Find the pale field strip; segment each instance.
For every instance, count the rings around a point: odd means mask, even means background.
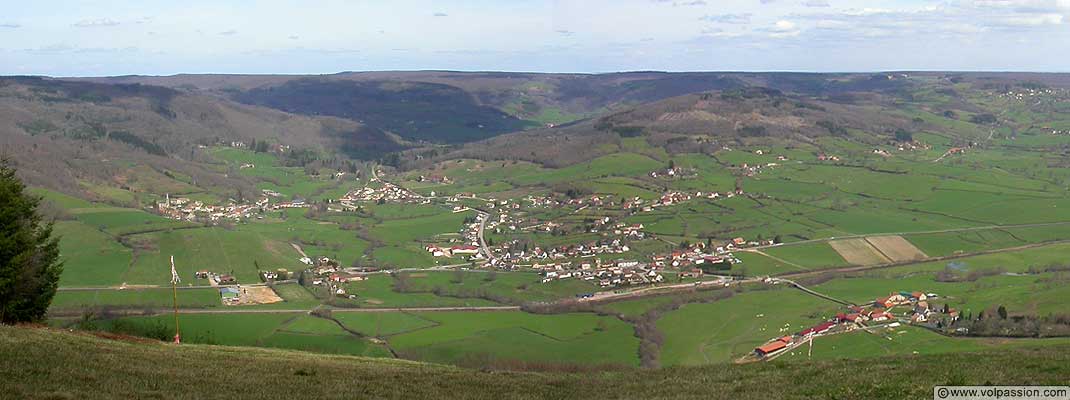
[[[911,261],[923,259],[928,257],[927,255],[907,240],[896,234],[891,236],[879,236],[867,237],[866,241],[873,246],[882,254],[893,261],[898,262]]]
[[[862,238],[854,238],[852,239],[846,239],[830,241],[829,245],[849,263],[855,265],[872,265],[892,262],[883,255],[867,241]]]

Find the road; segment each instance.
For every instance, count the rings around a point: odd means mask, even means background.
[[[331,313],[371,313],[394,312],[479,312],[502,311],[520,311],[520,306],[473,306],[471,307],[421,307],[399,308],[330,308]],[[309,313],[313,309],[244,309],[238,306],[231,308],[204,309],[192,308],[182,308],[178,309],[178,314],[261,314],[284,313]],[[136,309],[120,309],[108,310],[110,314],[127,315],[151,315],[173,313],[173,308],[161,308],[151,309],[140,308]],[[84,313],[79,309],[78,311],[62,311],[48,314],[55,317],[74,316],[79,316]]]
[[[93,291],[106,290],[133,291],[150,289],[171,288],[169,285],[131,285],[127,286],[113,286],[91,287],[60,287],[56,289],[59,291]],[[177,290],[186,290],[205,289],[234,286],[254,287],[266,286],[268,283],[260,283],[212,286],[214,285],[195,285],[177,286]],[[294,279],[275,281],[274,284],[296,284],[298,281]]]
[[[477,211],[481,217],[480,220],[480,224],[478,233],[478,237],[480,244],[480,250],[483,254],[486,259],[490,261],[496,261],[497,259],[489,249],[485,240],[485,229],[486,221],[490,218],[490,214],[486,212],[481,211]]]
[[[923,231],[884,232],[882,233],[857,234],[813,239],[770,245],[765,245],[748,248],[758,250],[786,246],[800,245],[804,244],[824,242],[841,239],[862,238],[876,236],[888,236],[918,234],[928,234],[943,233],[964,232],[981,230],[998,229],[1025,228],[1035,227],[1054,226],[1070,225],[1070,221],[1027,224],[1005,225],[993,225],[970,227]]]
[[[758,281],[757,279],[747,279],[734,281],[723,278],[722,279],[658,286],[650,286],[628,291],[621,292],[615,291],[604,291],[594,293],[592,297],[578,299],[583,302],[597,302],[611,300],[618,300],[646,295],[651,293],[664,291],[668,292],[695,289],[700,287],[734,285],[746,283],[752,283]]]
[[[798,289],[802,291],[820,298],[834,302],[842,305],[849,306],[854,306],[855,304],[845,301],[838,299],[832,297],[815,291],[795,282],[791,280],[780,278],[770,278],[770,282],[774,284],[781,282],[787,283],[793,287]]]
[[[290,244],[302,257],[309,258],[308,256],[298,244],[294,243],[290,243]]]

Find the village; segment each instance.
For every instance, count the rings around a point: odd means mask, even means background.
[[[281,197],[279,193],[269,190],[263,190],[263,197],[252,203],[242,204],[232,201],[225,205],[215,205],[207,204],[202,201],[181,197],[171,198],[170,194],[165,194],[165,200],[156,204],[154,210],[161,215],[170,219],[191,222],[215,222],[223,220],[239,221],[254,218],[261,219],[264,212],[292,208],[305,208],[309,206],[304,199],[298,198],[288,201],[271,202],[273,198]]]
[[[530,194],[518,199],[484,199],[468,192],[436,197],[434,192],[426,196],[379,178],[375,173],[366,186],[349,190],[337,200],[326,202],[326,211],[343,212],[357,210],[364,204],[439,204],[454,213],[474,212],[459,228],[457,237],[446,242],[426,243],[423,248],[431,257],[446,259],[451,266],[463,265],[510,271],[525,270],[541,273],[543,283],[572,279],[585,281],[604,289],[666,282],[665,273],[669,272],[678,279],[699,279],[706,275],[730,276],[733,265],[742,263],[731,252],[749,247],[775,245],[775,240],[734,238],[723,243],[688,243],[675,249],[643,255],[631,254],[630,242],[657,239],[644,231],[644,225],[624,223],[620,219],[700,199],[712,201],[745,195],[741,188],[728,192],[689,192],[669,190],[652,200],[635,196],[618,200],[595,194],[563,198],[559,196]],[[265,212],[293,208],[309,208],[311,204],[300,198],[276,202],[284,195],[271,190],[262,190],[262,197],[250,204],[211,205],[184,197],[172,198],[168,195],[155,208],[160,214],[175,219],[200,222],[214,222],[226,219],[237,221],[263,218]],[[327,287],[331,295],[351,297],[356,295],[346,291],[344,283],[366,279],[369,269],[344,268],[334,259],[304,256],[299,260],[307,270],[291,273],[284,269],[260,272],[261,282],[274,282],[308,276],[310,285]],[[529,240],[510,239],[495,244],[484,237],[489,232],[499,235],[512,233],[562,235],[574,233],[598,234],[602,238],[552,246],[541,246]],[[249,304],[244,290],[227,289],[239,285],[232,275],[198,271],[198,278],[208,279],[213,285],[221,287],[224,304]],[[586,211],[602,215],[596,218],[585,218],[582,223],[539,219],[531,215],[535,211],[564,209],[574,214]],[[651,177],[686,178],[695,176],[693,170],[672,166],[664,170],[651,172]],[[740,165],[743,170],[755,173],[778,164],[770,163],[762,166]],[[449,177],[421,176],[420,180],[438,183],[449,182]],[[437,266],[407,266],[407,268],[437,268]],[[607,210],[616,216],[604,215]]]

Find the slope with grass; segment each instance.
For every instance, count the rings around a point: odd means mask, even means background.
[[[283,350],[197,345],[176,346],[137,339],[112,340],[86,334],[47,329],[0,326],[0,391],[14,398],[37,399],[64,398],[152,398],[175,399],[214,398],[425,398],[440,397],[482,399],[573,398],[709,398],[714,393],[729,394],[736,399],[801,398],[860,398],[879,399],[928,398],[934,385],[1010,384],[1061,385],[1070,374],[1070,349],[1063,347],[1038,349],[1026,348],[995,352],[883,357],[861,361],[836,360],[691,367],[648,371],[624,370],[590,374],[565,374],[554,372],[487,372],[414,362],[345,356],[330,356]]]

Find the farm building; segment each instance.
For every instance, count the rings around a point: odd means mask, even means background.
[[[680,275],[681,278],[700,278],[704,275],[702,270],[697,268],[694,268],[687,271],[681,272]]]
[[[362,281],[367,279],[366,275],[345,273],[333,273],[329,276],[329,280],[333,282],[340,283],[359,281]]]
[[[892,318],[892,317],[889,313],[882,311],[875,311],[870,315],[870,319],[876,322],[879,322],[888,320]]]
[[[758,356],[763,357],[775,352],[785,349],[788,345],[786,343],[780,340],[777,340],[758,347],[754,349],[754,353]]]
[[[223,301],[225,303],[237,302],[239,295],[239,290],[234,287],[225,287],[220,289],[220,294]]]
[[[454,246],[450,248],[451,254],[476,254],[479,252],[479,248],[475,246],[467,245],[461,246]]]
[[[805,329],[797,334],[800,336],[805,336],[813,334],[819,334],[824,333],[830,330],[836,324],[832,322],[825,322],[810,328]]]

